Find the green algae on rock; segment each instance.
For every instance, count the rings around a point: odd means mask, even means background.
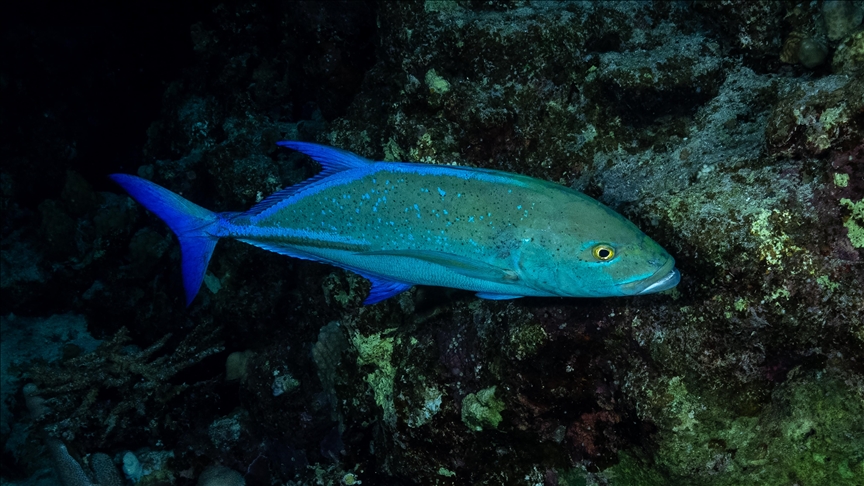
[[[502,420],[500,413],[506,408],[504,403],[495,396],[496,386],[492,386],[467,395],[462,402],[462,422],[470,429],[479,432],[486,428],[496,429]]]
[[[864,29],[850,36],[838,46],[834,53],[831,66],[833,72],[840,74],[854,75],[864,71]]]
[[[393,389],[396,372],[392,362],[392,357],[395,337],[382,337],[382,333],[364,336],[356,332],[352,337],[352,341],[357,352],[357,366],[371,365],[372,371],[366,375],[365,379],[374,395],[375,402],[383,411],[383,418],[385,423],[391,426],[396,426],[396,414],[393,399],[394,393]]]
[[[840,200],[840,203],[852,212],[843,224],[847,229],[848,233],[848,237],[852,244],[856,248],[864,248],[864,200],[854,202],[845,198]]]
[[[796,480],[803,484],[823,484],[854,485],[864,479],[864,425],[859,419],[864,413],[864,385],[859,377],[830,369],[824,372],[791,372],[789,381],[778,387],[773,393],[770,402],[751,415],[742,416],[717,401],[720,397],[704,390],[698,395],[689,394],[681,384],[667,391],[672,397],[655,396],[657,409],[667,420],[680,425],[669,429],[663,428],[655,438],[658,448],[654,458],[659,468],[631,458],[608,470],[608,475],[624,484],[633,484],[635,478],[649,476],[665,478],[659,484],[687,484],[695,479],[706,485],[756,484],[783,485]],[[671,398],[673,406],[668,408],[667,401]]]

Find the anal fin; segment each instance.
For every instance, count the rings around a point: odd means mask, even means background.
[[[361,274],[371,282],[372,286],[368,296],[364,301],[364,305],[369,305],[374,304],[399,294],[411,288],[414,285],[401,282],[388,280],[378,277],[374,277]]]

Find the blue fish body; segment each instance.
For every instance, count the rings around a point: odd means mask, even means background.
[[[180,241],[187,306],[198,292],[215,245],[219,238],[231,238],[288,256],[331,264],[360,274],[371,281],[373,287],[364,303],[373,304],[420,284],[469,290],[486,299],[511,299],[525,296],[602,297],[647,294],[672,288],[681,280],[672,257],[628,220],[584,194],[550,182],[494,170],[409,163],[374,162],[347,151],[310,143],[286,141],[277,144],[303,152],[321,164],[324,170],[309,180],[277,192],[244,213],[213,213],[156,184],[131,175],[117,174],[110,176],[134,198],[165,221]]]

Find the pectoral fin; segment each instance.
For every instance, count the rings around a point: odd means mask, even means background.
[[[521,298],[525,296],[520,295],[501,294],[482,292],[477,292],[476,296],[483,299],[492,300],[507,300]]]
[[[371,256],[389,256],[415,259],[440,265],[467,277],[496,282],[512,283],[519,279],[518,274],[511,269],[499,267],[471,258],[443,252],[427,250],[390,250],[386,251],[374,251],[357,253],[358,255]]]

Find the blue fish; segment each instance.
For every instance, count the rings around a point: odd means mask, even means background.
[[[676,287],[681,277],[671,256],[627,219],[588,196],[564,186],[525,176],[493,170],[454,166],[372,161],[347,151],[311,143],[284,140],[277,145],[300,151],[320,163],[323,169],[317,176],[271,195],[246,212],[213,213],[143,178],[118,173],[110,176],[137,201],[164,220],[180,241],[187,306],[198,292],[217,240],[229,237],[283,255],[330,264],[357,273],[373,284],[364,304],[377,303],[417,285],[441,286],[475,291],[480,298],[501,300],[530,296],[557,297],[600,297],[642,295]]]

